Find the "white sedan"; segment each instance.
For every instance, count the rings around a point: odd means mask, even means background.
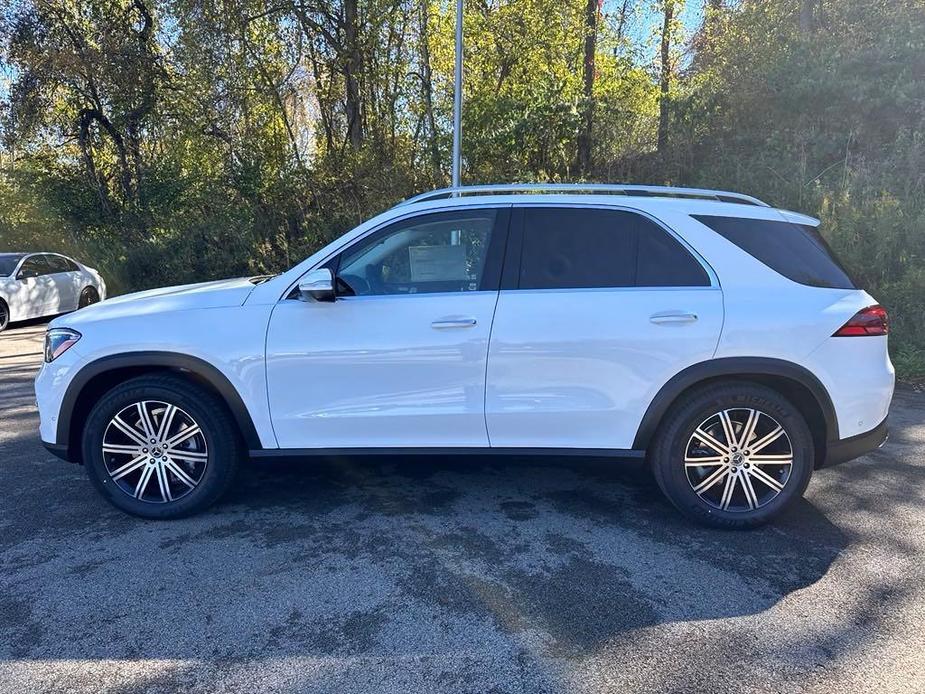
[[[103,300],[106,294],[105,282],[97,271],[60,254],[50,253],[0,253],[0,332],[12,322],[69,312]]]

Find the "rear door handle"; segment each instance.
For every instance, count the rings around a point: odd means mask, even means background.
[[[650,318],[650,322],[659,325],[680,324],[691,323],[698,320],[698,316],[694,313],[675,311],[670,311],[653,314]]]
[[[431,328],[438,329],[463,328],[475,326],[477,324],[477,320],[472,317],[449,317],[437,320],[436,320],[431,323]]]

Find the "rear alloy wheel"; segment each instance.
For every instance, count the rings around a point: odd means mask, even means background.
[[[651,460],[657,481],[669,500],[689,517],[713,526],[728,528],[748,528],[767,522],[805,491],[813,468],[814,450],[811,434],[799,410],[777,392],[759,384],[743,382],[709,387],[691,393],[673,407],[666,416],[652,450]]]
[[[210,391],[173,375],[139,377],[117,386],[103,397],[91,411],[84,431],[83,458],[90,479],[107,500],[122,510],[141,517],[164,519],[191,515],[211,505],[223,494],[233,479],[243,453],[243,447],[233,419],[222,401]]]
[[[784,428],[772,416],[752,408],[734,408],[722,410],[710,416],[697,427],[689,440],[684,459],[685,470],[691,487],[705,503],[716,509],[727,511],[751,511],[767,505],[782,492],[789,480],[793,461],[792,446]]]
[[[89,286],[83,289],[79,297],[78,305],[78,309],[87,307],[88,306],[99,302],[100,298],[96,288]]]
[[[4,301],[0,300],[0,332],[4,331],[8,327],[10,320],[10,314],[9,309],[7,305]]]

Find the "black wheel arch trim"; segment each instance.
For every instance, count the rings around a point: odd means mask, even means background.
[[[769,376],[786,378],[803,386],[811,393],[819,406],[826,424],[825,441],[830,442],[839,441],[838,425],[834,406],[827,390],[815,375],[800,365],[780,359],[759,357],[729,357],[709,360],[695,364],[681,371],[664,384],[649,405],[637,431],[633,446],[634,449],[647,449],[665,413],[685,390],[702,382],[719,377],[730,377]]]
[[[69,450],[70,446],[72,421],[75,407],[84,388],[94,378],[107,372],[120,369],[145,367],[164,368],[192,373],[212,386],[227,405],[248,448],[261,448],[261,443],[252,419],[238,391],[224,374],[216,367],[200,358],[175,352],[155,351],[140,351],[103,357],[83,366],[70,381],[60,407],[56,432],[55,455],[71,460],[75,459],[74,451]]]

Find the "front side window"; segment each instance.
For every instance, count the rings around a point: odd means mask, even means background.
[[[19,276],[24,279],[37,277],[43,275],[49,274],[50,271],[42,256],[32,256],[24,260],[19,272]]]
[[[432,214],[401,221],[359,242],[341,255],[337,273],[338,294],[348,296],[364,296],[477,291],[482,287],[493,229],[498,211],[489,208],[470,211]]]
[[[670,234],[652,221],[636,213],[617,210],[586,208],[536,208],[524,208],[523,236],[519,282],[519,289],[541,289],[710,286],[710,279],[701,264]]]

